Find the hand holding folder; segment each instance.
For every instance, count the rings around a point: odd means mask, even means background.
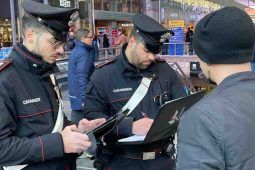
[[[149,131],[145,137],[135,135],[127,138],[121,139],[117,142],[122,145],[138,145],[151,143],[159,141],[164,139],[169,138],[174,134],[176,133],[180,118],[184,112],[190,108],[191,106],[197,102],[204,96],[205,92],[204,91],[200,91],[185,97],[183,97],[167,102],[158,109],[158,113]]]
[[[105,135],[106,135],[115,127],[124,119],[129,111],[129,109],[127,109],[123,111],[122,110],[120,111],[115,115],[109,118],[105,123],[98,127],[94,129],[87,133],[88,136],[91,141],[91,146],[87,152],[90,152],[88,153],[93,154],[95,151],[97,147],[96,144],[97,144],[97,140],[101,138]]]

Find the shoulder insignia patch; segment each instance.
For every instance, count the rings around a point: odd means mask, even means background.
[[[8,58],[4,60],[0,60],[0,72],[5,68],[11,64],[12,63],[12,59],[10,58]]]
[[[159,62],[166,62],[166,60],[160,57],[156,57],[156,61]]]
[[[98,69],[104,66],[114,62],[116,59],[117,61],[117,57],[116,57],[103,61],[95,66],[97,69]]]

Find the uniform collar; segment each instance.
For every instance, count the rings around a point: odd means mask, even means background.
[[[42,77],[48,76],[51,74],[58,72],[59,70],[56,64],[57,63],[51,64],[49,64],[42,60],[42,57],[38,55],[36,55],[30,52],[26,47],[21,44],[17,44],[19,45],[15,45],[12,51],[20,56],[15,55],[11,55],[12,59],[17,62],[21,68],[28,70],[29,70]],[[20,57],[21,56],[23,57]]]
[[[124,44],[122,48],[121,54],[120,55],[118,59],[118,66],[121,71],[122,74],[129,77],[142,77],[155,78],[157,77],[155,63],[153,63],[145,70],[140,70],[138,69],[128,61],[126,54],[125,56],[125,51],[127,47],[127,44]]]

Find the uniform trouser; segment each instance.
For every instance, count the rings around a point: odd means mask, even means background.
[[[72,110],[71,115],[71,121],[74,123],[78,124],[80,120],[84,118],[84,111],[82,110]]]
[[[108,166],[107,170],[174,170],[175,168],[175,160],[171,159],[167,156],[160,156],[153,160],[148,160],[132,159],[128,159],[118,155],[114,155],[116,156],[113,156]]]

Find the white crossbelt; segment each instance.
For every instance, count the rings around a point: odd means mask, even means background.
[[[121,113],[125,113],[125,116],[128,116],[136,107],[142,100],[144,98],[148,91],[148,89],[152,80],[153,79],[146,78],[148,77],[143,77],[141,82],[139,86],[133,94],[129,100],[124,106],[121,110]],[[95,151],[97,147],[97,142],[93,133],[89,133],[86,135],[88,135],[91,142],[91,146],[87,151],[83,151],[87,154],[87,156],[91,157]],[[125,111],[128,111],[126,114]]]
[[[56,122],[52,131],[52,133],[59,132],[61,132],[63,128],[64,120],[63,103],[63,102],[60,95],[60,91],[57,85],[56,84],[55,78],[53,74],[51,74],[50,77],[52,83],[54,87],[54,89],[56,93],[58,98],[59,104],[58,114]],[[14,165],[16,166],[11,166],[3,167],[4,170],[20,170],[24,168],[29,165]]]
[[[122,109],[122,113],[123,112],[127,109],[129,109],[129,111],[126,116],[127,116],[131,113],[144,97],[147,93],[149,87],[152,80],[146,77],[143,77],[141,83],[129,100],[126,104]]]

